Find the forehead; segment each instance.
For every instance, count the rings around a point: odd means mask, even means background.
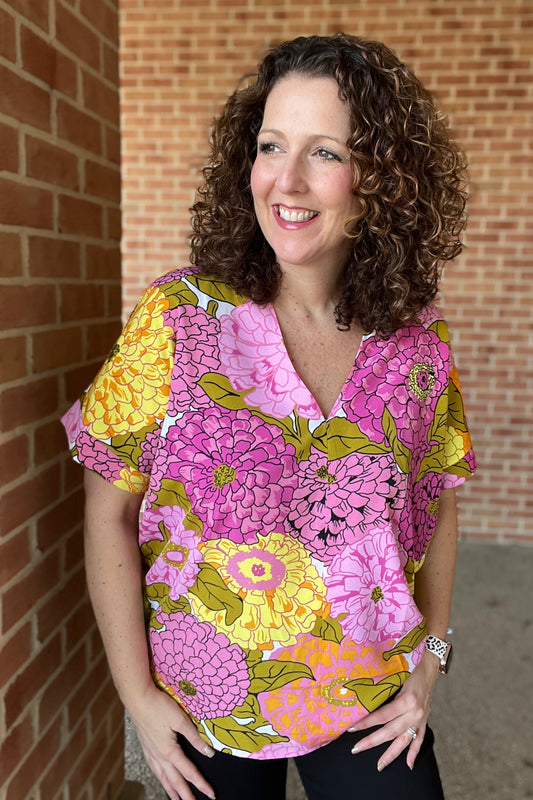
[[[274,126],[277,122],[286,124],[312,126],[327,126],[329,132],[333,131],[347,139],[350,133],[350,112],[347,103],[341,99],[338,86],[334,78],[308,76],[295,73],[291,73],[278,81],[271,90],[266,100],[263,118],[263,127]]]

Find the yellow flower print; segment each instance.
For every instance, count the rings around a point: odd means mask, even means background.
[[[130,318],[117,342],[84,399],[83,410],[83,421],[92,435],[101,439],[136,431],[163,418],[167,407],[174,350],[172,329],[165,325],[163,313],[170,306],[168,301],[159,288],[151,287],[145,294]]]
[[[149,481],[149,477],[136,470],[125,468],[120,471],[120,479],[113,481],[114,485],[133,494],[141,494],[147,491]]]
[[[279,644],[286,646],[295,642],[298,635],[312,630],[316,621],[316,613],[324,608],[325,587],[308,554],[296,539],[283,533],[271,533],[250,545],[236,544],[228,540],[216,540],[200,544],[203,560],[217,570],[228,588],[242,599],[243,605],[242,614],[231,624],[227,626],[225,610],[209,610],[197,597],[191,597],[194,612],[224,632],[230,639],[245,648],[268,650]]]
[[[448,425],[445,447],[446,457],[446,464],[454,464],[461,460],[470,449],[471,445],[470,437],[468,433],[460,431]]]

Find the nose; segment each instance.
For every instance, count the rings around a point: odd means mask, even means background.
[[[282,161],[279,166],[279,170],[276,181],[277,188],[284,194],[301,193],[305,191],[307,186],[305,171],[305,166],[302,162],[302,159],[297,155],[287,155]]]

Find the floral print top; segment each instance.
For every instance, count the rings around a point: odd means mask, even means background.
[[[414,581],[435,526],[441,489],[459,485],[475,468],[457,373],[451,356],[446,325],[434,307],[427,307],[416,321],[385,340],[365,334],[348,378],[327,420],[292,366],[272,306],[260,307],[191,267],[162,276],[145,292],[93,384],[63,419],[75,459],[120,488],[145,495],[140,520],[139,539],[145,571],[145,607],[154,681],[186,710],[203,736],[215,749],[258,759],[305,754],[335,738],[397,691],[423,655],[426,624],[412,597]]]

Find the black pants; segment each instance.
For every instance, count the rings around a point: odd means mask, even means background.
[[[377,765],[379,757],[387,748],[388,744],[352,756],[351,749],[368,731],[354,734],[346,733],[331,743],[311,753],[294,759],[309,800],[444,800],[438,769],[433,750],[433,732],[428,728],[413,771],[406,766],[406,752],[378,774]],[[284,800],[287,768],[287,759],[258,760],[242,758],[218,752],[211,759],[201,754],[180,736],[178,741],[188,756],[196,765],[213,787],[217,800]],[[206,795],[191,787],[197,800],[207,800]]]

